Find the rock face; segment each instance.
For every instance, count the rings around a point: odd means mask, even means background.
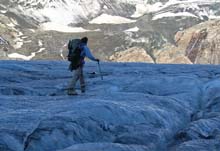
[[[164,48],[160,50],[156,53],[155,52],[156,63],[164,63],[179,64],[177,63],[182,64],[180,63],[185,64],[192,64],[192,62],[180,51],[173,45],[169,44],[167,44]]]
[[[220,150],[220,143],[219,139],[220,129],[220,105],[219,101],[220,95],[220,69],[218,66],[206,65],[160,65],[141,63],[101,63],[102,73],[104,80],[100,80],[100,75],[95,72],[97,68],[96,63],[89,63],[85,66],[86,88],[86,93],[75,96],[66,96],[66,89],[72,75],[68,70],[68,62],[58,61],[1,61],[0,64],[0,134],[0,151],[89,151],[93,150],[102,151],[167,151],[210,150]],[[77,92],[79,87],[77,84]]]
[[[8,42],[9,41],[7,41],[1,37],[0,38],[0,58],[5,58],[7,55],[8,49],[9,51],[9,46],[10,46]]]
[[[220,21],[209,21],[202,23],[192,27],[186,30],[178,32],[175,37],[176,46],[172,45],[169,45],[161,50],[159,52],[156,57],[157,58],[156,62],[159,63],[169,63],[173,61],[173,60],[177,60],[178,56],[181,60],[186,60],[182,62],[184,63],[205,64],[219,64],[220,62],[220,58],[219,60],[220,55],[218,49],[219,51],[220,43],[219,45],[220,38],[219,33],[220,35],[219,25],[220,27]],[[178,60],[177,63],[179,62]]]
[[[186,52],[188,56],[193,63],[208,64],[219,64],[220,62],[220,54],[219,50],[220,46],[220,31],[219,27],[220,25],[220,21],[215,22],[215,21],[211,22],[206,24],[204,23],[207,27],[203,27],[203,25],[201,25],[201,30],[196,30],[198,31],[194,34],[193,34],[190,42],[188,46],[187,47]]]
[[[116,52],[114,55],[110,56],[110,60],[116,62],[143,62],[154,63],[153,59],[149,56],[145,50],[141,48],[135,48],[135,47],[124,51]]]

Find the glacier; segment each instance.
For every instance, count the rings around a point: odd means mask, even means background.
[[[68,62],[64,61],[43,61],[0,61],[0,141],[0,151],[7,151],[116,151],[191,151],[198,150],[209,151],[220,150],[220,69],[219,65],[196,65],[164,64],[130,63],[117,63],[101,62],[102,74],[105,80],[101,80],[96,63],[88,62],[85,67],[86,89],[86,93],[75,96],[67,96],[66,90],[72,74],[68,70]],[[79,84],[76,89],[79,90]]]

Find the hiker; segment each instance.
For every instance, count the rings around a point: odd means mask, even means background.
[[[77,45],[77,50],[79,50],[79,60],[76,66],[73,65],[73,63],[72,61],[70,65],[70,69],[71,71],[76,70],[73,72],[73,76],[70,82],[68,90],[68,95],[77,95],[77,93],[75,89],[75,86],[78,80],[80,80],[80,85],[82,94],[83,93],[85,93],[85,82],[83,74],[83,67],[85,63],[84,58],[87,57],[90,59],[90,60],[99,62],[99,59],[97,59],[91,54],[90,50],[87,45],[88,41],[88,39],[87,37],[83,37],[79,42],[78,47]]]

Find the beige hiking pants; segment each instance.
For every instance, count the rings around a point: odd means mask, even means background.
[[[78,80],[80,80],[80,83],[81,91],[85,91],[85,83],[83,73],[83,67],[81,67],[77,68],[77,69],[73,71],[73,77],[70,82],[69,87],[69,89],[73,89],[71,90],[75,91],[75,87]]]

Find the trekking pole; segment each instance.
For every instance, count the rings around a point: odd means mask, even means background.
[[[103,79],[103,78],[100,65],[99,61],[98,60],[98,65],[99,71],[101,78],[102,81]]]

